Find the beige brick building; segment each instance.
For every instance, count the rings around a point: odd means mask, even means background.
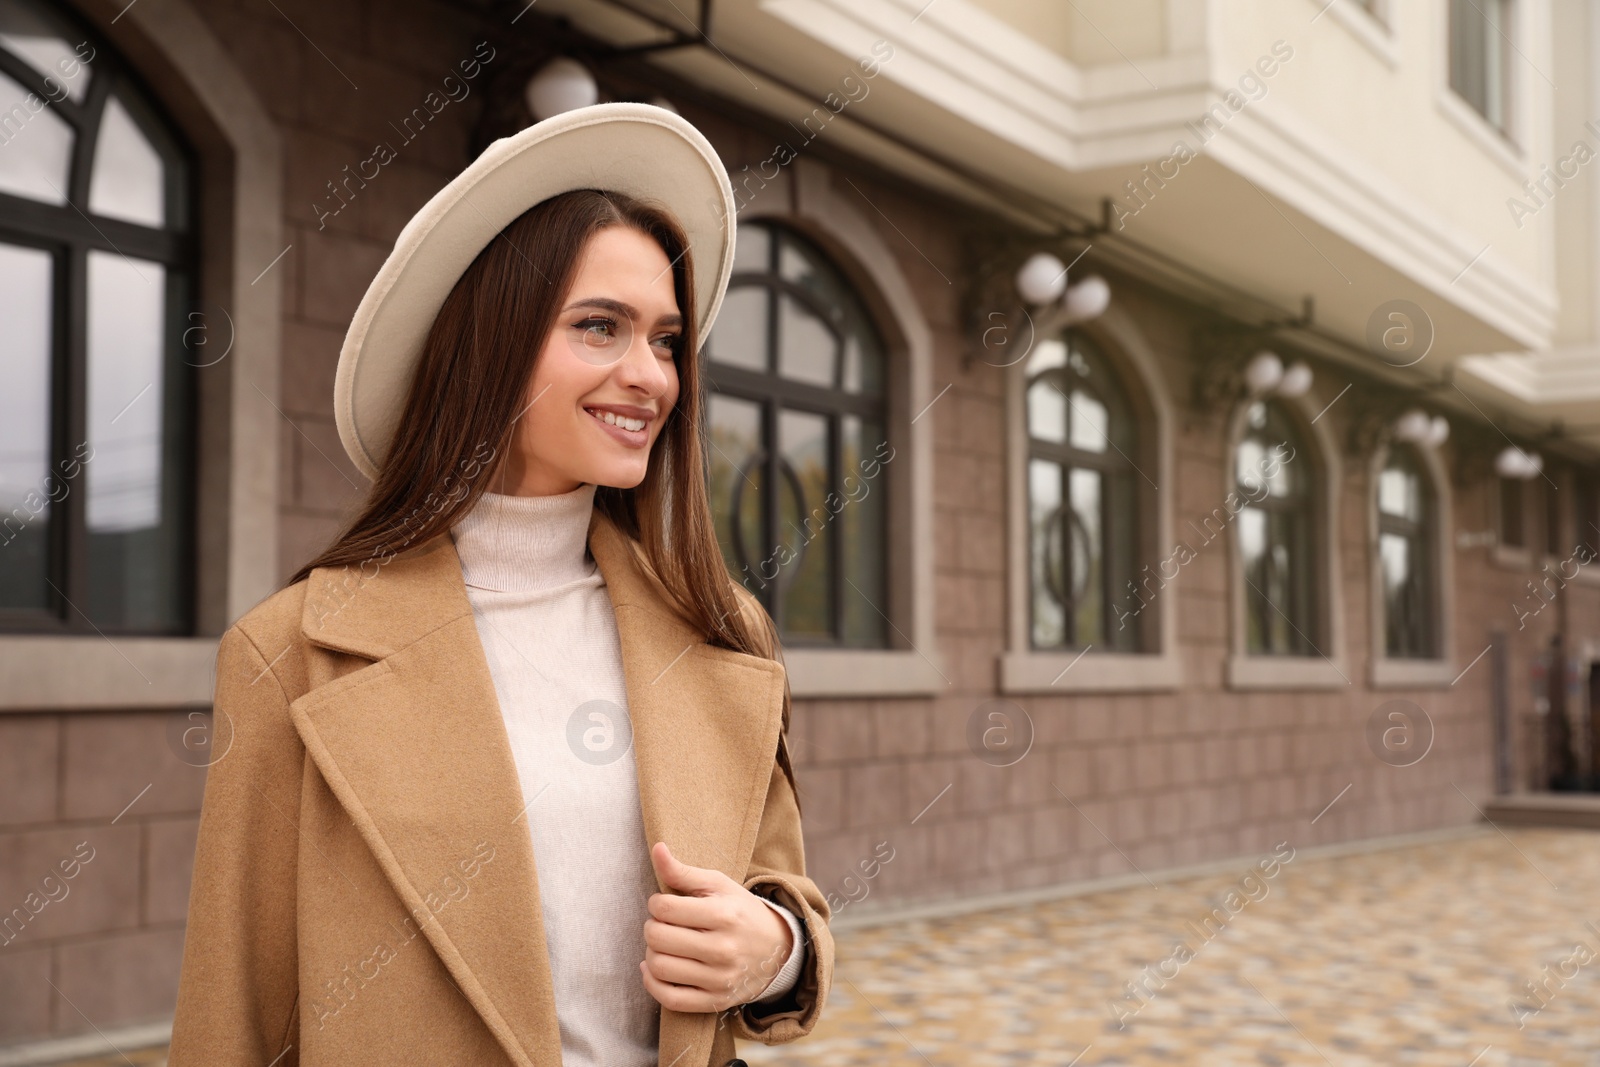
[[[0,351],[0,488],[10,511],[0,569],[0,1064],[103,1032],[128,1045],[159,1040],[173,1006],[202,788],[216,637],[330,539],[366,488],[339,444],[330,400],[342,334],[366,286],[410,215],[490,141],[531,121],[523,89],[554,55],[580,58],[605,99],[666,100],[705,132],[726,161],[740,199],[741,255],[727,313],[711,339],[713,491],[732,571],[762,569],[877,443],[893,456],[814,529],[823,547],[759,588],[785,629],[809,872],[848,915],[1042,889],[1271,851],[1457,827],[1478,819],[1488,797],[1594,773],[1588,697],[1600,655],[1600,584],[1590,566],[1600,515],[1592,371],[1596,188],[1588,173],[1523,189],[1581,128],[1535,81],[1450,80],[1432,45],[1468,64],[1486,46],[1450,26],[1451,3],[1304,5],[1289,22],[1266,4],[1087,3],[1084,18],[1002,1],[717,3],[710,46],[669,4],[256,0],[0,0],[0,108],[0,221],[0,271],[11,334]],[[1583,7],[1505,4],[1529,61],[1589,84]],[[1066,266],[1068,310],[1017,295],[1017,268],[1041,251]],[[1375,348],[1395,304],[1432,348]],[[1383,162],[1383,143],[1438,161],[1448,179]],[[1338,115],[1318,104],[1328,83],[1363,85]],[[1251,466],[1277,444],[1294,450],[1278,474]],[[63,467],[78,440],[99,445],[76,476]],[[741,507],[729,493],[744,473],[762,489]],[[862,877],[881,841],[895,857]],[[161,389],[137,393],[142,365]]]

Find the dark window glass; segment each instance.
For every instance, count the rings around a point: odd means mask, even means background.
[[[1524,504],[1525,494],[1525,483],[1520,479],[1500,477],[1498,481],[1498,537],[1501,544],[1508,547],[1519,548],[1526,547]]]
[[[1573,547],[1568,541],[1568,532],[1562,520],[1562,501],[1557,486],[1545,480],[1541,486],[1544,504],[1544,520],[1545,550],[1548,555],[1563,557],[1571,554]]]
[[[1377,489],[1379,524],[1379,560],[1384,601],[1385,648],[1388,656],[1396,658],[1437,658],[1436,558],[1437,512],[1434,494],[1413,446],[1395,446],[1379,476]]]
[[[1600,487],[1593,473],[1583,473],[1576,479],[1574,489],[1574,551],[1580,563],[1594,559],[1600,552]]]
[[[1450,86],[1456,93],[1498,130],[1508,134],[1510,126],[1510,87],[1514,0],[1450,0]]]
[[[1137,542],[1136,429],[1124,390],[1101,352],[1083,336],[1069,331],[1064,337],[1040,343],[1027,360],[1024,391],[1029,449],[1027,477],[1030,538],[1031,639],[1035,649],[1101,648],[1108,651],[1141,651],[1146,628],[1139,618],[1153,591],[1141,595],[1133,583],[1133,554]]]
[[[1236,491],[1246,503],[1237,515],[1238,541],[1245,585],[1247,653],[1274,655],[1316,655],[1319,624],[1317,569],[1321,554],[1315,540],[1319,508],[1312,459],[1297,425],[1279,403],[1255,400],[1248,409],[1246,431],[1235,456]]]
[[[109,49],[54,8],[25,0],[0,0],[0,290],[5,293],[6,340],[0,344],[0,625],[15,631],[178,634],[191,632],[192,366],[184,358],[183,336],[190,319],[192,270],[187,157],[167,123]]]
[[[708,485],[718,535],[729,570],[763,601],[787,643],[803,646],[887,647],[886,507],[888,471],[894,453],[886,437],[883,343],[853,289],[813,244],[779,226],[760,222],[740,224],[731,285],[708,342]]]

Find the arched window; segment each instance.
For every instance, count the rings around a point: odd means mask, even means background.
[[[887,466],[895,456],[886,436],[885,359],[882,341],[854,290],[811,242],[768,221],[741,223],[731,283],[708,343],[709,488],[718,535],[730,571],[762,600],[787,642],[800,646],[887,647],[886,558]]]
[[[28,0],[0,0],[0,292],[4,293],[6,339],[0,343],[0,626],[27,631],[181,633],[191,631],[191,373],[182,355],[191,280],[191,241],[186,156],[170,129],[108,48],[48,6]]]
[[[1524,482],[1521,478],[1502,477],[1497,477],[1497,532],[1500,545],[1513,549],[1526,549],[1528,545]]]
[[[1069,331],[1061,338],[1041,342],[1027,359],[1024,390],[1028,444],[1027,486],[1030,542],[1031,642],[1036,649],[1088,648],[1091,644],[1106,651],[1140,651],[1144,629],[1135,623],[1144,603],[1133,583],[1133,559],[1138,540],[1135,477],[1136,430],[1127,397],[1100,351],[1080,333]]]
[[[1433,659],[1439,656],[1437,633],[1437,562],[1435,558],[1437,507],[1431,485],[1414,445],[1396,445],[1391,449],[1377,484],[1378,526],[1378,551],[1383,596],[1386,655],[1392,658]]]
[[[1591,468],[1580,470],[1575,479],[1574,506],[1574,531],[1573,554],[1580,561],[1591,562],[1600,554],[1600,482]]]
[[[1247,408],[1245,433],[1235,452],[1235,489],[1243,504],[1237,516],[1238,542],[1245,586],[1245,652],[1258,655],[1319,655],[1318,573],[1320,553],[1314,539],[1318,508],[1316,474],[1311,454],[1293,418],[1279,402],[1256,400]]]

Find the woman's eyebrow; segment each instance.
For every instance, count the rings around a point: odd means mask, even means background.
[[[631,320],[637,320],[641,317],[639,310],[626,302],[607,297],[590,297],[573,301],[563,311],[570,311],[581,308],[596,308],[608,311]],[[683,320],[681,313],[674,312],[661,316],[657,323],[658,326],[682,326]]]

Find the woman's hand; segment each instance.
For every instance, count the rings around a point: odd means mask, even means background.
[[[640,965],[645,988],[663,1007],[680,1012],[714,1012],[751,1001],[765,991],[793,948],[793,937],[784,918],[751,892],[718,870],[690,866],[677,860],[663,841],[651,848],[651,860],[663,884],[686,895],[655,893],[647,901],[651,918],[645,922],[646,958]]]

